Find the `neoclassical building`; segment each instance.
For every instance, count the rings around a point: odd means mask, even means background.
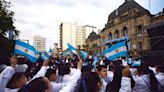
[[[86,41],[86,45],[90,48],[95,47],[93,51],[91,52],[101,52],[101,53],[107,48],[114,44],[124,40],[127,42],[127,46],[129,51],[129,55],[139,55],[140,52],[147,51],[151,49],[149,39],[147,32],[147,27],[152,24],[154,23],[158,23],[159,22],[164,21],[164,17],[160,17],[160,21],[158,18],[156,20],[156,16],[151,14],[151,13],[136,2],[133,0],[124,0],[126,1],[115,10],[111,13],[109,14],[107,22],[104,27],[99,34],[95,34],[91,33],[89,37],[88,37]],[[97,35],[96,38],[92,37],[93,35]],[[164,12],[163,14],[162,12],[160,16],[164,16]],[[93,46],[93,44],[95,45],[96,43],[96,46]]]

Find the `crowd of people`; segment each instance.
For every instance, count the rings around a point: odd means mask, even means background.
[[[46,61],[42,62],[41,61],[34,64],[18,64],[19,60],[16,56],[12,56],[10,59],[10,65],[8,66],[0,65],[1,69],[0,78],[0,92],[164,92],[164,64],[160,63],[162,64],[155,65],[155,67],[151,67],[146,65],[141,65],[136,67],[129,65],[131,64],[124,66],[120,61],[122,60],[113,61],[101,60],[95,64],[93,64],[94,59],[92,58],[87,58],[87,60],[78,59],[74,59],[70,57],[69,57],[62,59],[61,58],[47,59]]]

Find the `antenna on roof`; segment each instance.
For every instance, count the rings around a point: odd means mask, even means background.
[[[116,10],[116,17],[118,14],[118,7]]]
[[[149,0],[149,10],[151,14],[151,0]]]

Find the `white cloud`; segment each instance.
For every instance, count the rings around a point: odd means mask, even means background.
[[[53,47],[53,43],[58,42],[59,42],[59,26],[61,22],[69,22],[73,23],[79,20],[82,24],[86,25],[85,24],[96,26],[98,29],[102,29],[106,23],[108,18],[108,15],[124,2],[124,0],[10,0],[13,4],[12,10],[15,12],[15,25],[20,32],[21,32],[20,37],[20,38],[33,40],[32,39],[32,35],[33,36],[37,34],[47,38],[47,48],[52,47]],[[148,0],[135,0],[140,4],[146,8],[148,8]],[[155,0],[153,2],[157,1],[159,0]]]

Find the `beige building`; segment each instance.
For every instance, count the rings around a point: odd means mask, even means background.
[[[90,34],[90,33],[94,32],[97,33],[97,28],[93,26],[87,25],[86,25],[82,27],[85,33],[85,39],[87,39]]]
[[[45,51],[46,45],[46,39],[45,38],[38,35],[37,35],[33,37],[33,42],[35,49],[39,52]]]
[[[58,48],[58,43],[54,43],[53,54],[53,55],[57,54],[59,49]]]
[[[105,26],[98,35],[99,35],[98,39],[95,39],[87,38],[86,42],[86,46],[88,44],[89,48],[93,47],[89,45],[93,44],[97,44],[94,49],[99,52],[104,52],[105,49],[109,47],[113,44],[117,43],[124,40],[127,41],[127,45],[129,50],[129,54],[133,56],[138,55],[139,52],[150,50],[150,45],[148,35],[146,29],[146,27],[152,24],[154,17],[155,16],[151,15],[149,11],[145,9],[136,2],[133,0],[124,0],[126,1],[115,10],[111,13],[109,14],[107,22],[105,25]],[[93,35],[92,33],[91,35]]]
[[[75,48],[79,48],[79,45],[82,49],[83,47],[83,46],[85,43],[86,36],[88,36],[91,32],[96,30],[96,27],[90,26],[89,25],[83,26],[79,23],[61,23],[60,26],[60,47],[61,51],[65,50],[67,49],[67,45],[68,43],[72,44]]]

